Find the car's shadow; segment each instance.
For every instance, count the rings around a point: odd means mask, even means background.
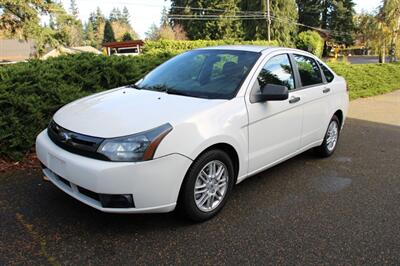
[[[195,224],[175,212],[163,214],[115,214],[103,213],[85,205],[65,194],[50,183],[40,180],[41,172],[35,169],[28,178],[21,177],[27,172],[16,172],[17,179],[9,181],[9,189],[3,193],[8,203],[17,212],[32,217],[41,224],[64,226],[78,225],[84,228],[97,228],[101,230],[107,228],[113,228],[118,231],[145,230],[186,227]],[[289,160],[247,179],[235,187],[231,196],[222,213],[213,220],[240,219],[240,215],[247,215],[253,211],[251,206],[260,205],[264,208],[277,205],[281,201],[301,200],[299,195],[304,194],[304,189],[309,189],[310,184],[307,176],[317,175],[323,172],[334,172],[338,164],[350,157],[351,145],[360,145],[352,139],[357,136],[367,138],[363,132],[349,132],[351,129],[346,129],[339,144],[338,149],[333,157],[325,159],[319,159],[311,149]],[[399,127],[378,124],[359,120],[351,119],[346,123],[351,123],[353,128],[363,127],[372,130],[389,131],[398,130]],[[365,151],[360,150],[359,152],[369,152],[365,146]]]
[[[122,232],[136,231],[140,228],[141,231],[158,229],[157,230],[185,227],[197,224],[185,218],[178,210],[170,213],[150,214],[120,214],[104,213],[86,205],[78,201],[64,193],[49,182],[38,179],[41,175],[40,170],[36,170],[31,174],[36,180],[33,181],[39,191],[20,191],[18,196],[21,200],[17,201],[19,206],[15,206],[19,212],[28,214],[33,216],[43,224],[62,226],[69,226],[74,225],[84,228],[96,228],[101,230],[113,229]],[[310,150],[276,166],[247,179],[235,187],[232,194],[221,215],[216,217],[216,219],[224,219],[224,213],[231,216],[233,211],[240,215],[241,211],[248,210],[248,203],[255,200],[255,191],[260,191],[264,187],[266,192],[272,189],[278,189],[275,187],[280,185],[275,181],[279,179],[283,182],[282,178],[287,179],[281,175],[288,176],[284,173],[288,168],[294,169],[305,161],[310,160],[318,160],[318,158],[312,150]],[[29,195],[34,196],[29,201],[27,197]],[[29,187],[28,190],[34,190],[34,187]]]

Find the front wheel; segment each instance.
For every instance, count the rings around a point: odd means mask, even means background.
[[[209,219],[216,215],[223,207],[234,184],[234,169],[232,161],[228,155],[224,151],[218,150],[210,150],[199,156],[193,163],[188,172],[182,185],[178,206],[187,218],[196,221],[204,221]]]
[[[328,126],[328,128],[325,135],[323,143],[318,147],[316,149],[317,153],[322,157],[327,157],[331,156],[334,152],[336,148],[339,138],[340,128],[340,124],[339,120],[336,115],[334,115],[331,120]]]

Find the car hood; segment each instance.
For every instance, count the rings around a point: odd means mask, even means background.
[[[61,108],[54,116],[54,121],[61,126],[69,130],[86,135],[107,138],[123,136],[145,131],[169,122],[172,126],[183,121],[196,114],[227,100],[213,100],[198,98],[175,95],[158,92],[123,87],[86,97],[73,102]]]

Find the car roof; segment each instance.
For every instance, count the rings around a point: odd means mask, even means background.
[[[201,50],[233,50],[242,51],[257,52],[261,52],[264,50],[275,48],[277,47],[262,46],[252,45],[222,45],[220,46],[213,46],[201,48],[198,49]]]
[[[256,52],[261,53],[279,51],[293,52],[298,51],[296,52],[306,53],[305,51],[291,48],[274,46],[268,46],[248,45],[223,45],[221,46],[215,46],[207,47],[196,49],[197,50],[234,50],[241,51]]]
[[[213,46],[195,49],[198,50],[230,50],[243,51],[260,53],[263,52],[271,52],[275,51],[284,50],[299,51],[304,52],[304,51],[296,49],[284,47],[272,46],[251,45],[221,45],[217,46]]]

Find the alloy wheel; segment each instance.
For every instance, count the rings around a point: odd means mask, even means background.
[[[229,176],[227,168],[225,164],[218,160],[214,160],[207,163],[202,169],[197,176],[194,188],[194,197],[196,205],[200,210],[204,212],[208,212],[212,211],[217,208],[224,198],[228,189],[228,184]]]
[[[336,121],[332,120],[330,124],[329,125],[327,133],[326,146],[327,148],[330,152],[334,150],[337,143],[338,138],[338,134],[339,130],[338,125]]]

